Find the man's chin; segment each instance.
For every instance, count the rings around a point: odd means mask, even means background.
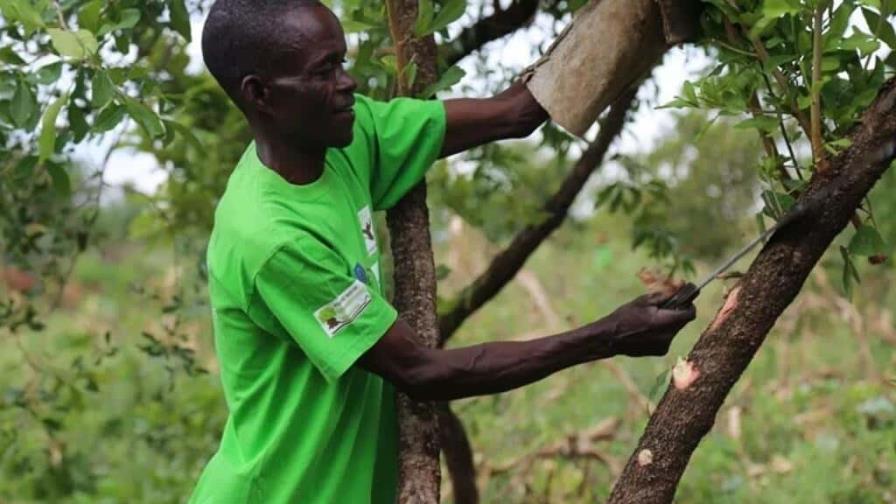
[[[349,131],[347,134],[339,135],[335,138],[331,145],[336,148],[343,148],[348,146],[352,143],[354,136],[353,131]]]

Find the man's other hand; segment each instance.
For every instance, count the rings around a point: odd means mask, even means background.
[[[686,324],[695,319],[696,310],[693,304],[673,309],[664,309],[660,307],[671,296],[661,293],[643,295],[622,306],[606,317],[595,323],[610,329],[608,338],[612,338],[610,345],[615,354],[631,356],[660,356],[666,354],[674,337]]]

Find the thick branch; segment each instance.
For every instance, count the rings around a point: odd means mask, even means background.
[[[460,292],[448,311],[439,317],[439,330],[442,345],[466,319],[498,293],[515,275],[522,267],[528,258],[549,235],[562,224],[573,201],[591,175],[600,164],[609,147],[623,128],[626,116],[638,88],[634,87],[622,95],[612,106],[605,119],[601,121],[599,135],[584,152],[557,192],[546,203],[543,210],[547,215],[541,222],[527,226],[516,235],[508,247],[498,254],[482,274]]]
[[[850,135],[852,146],[830,162],[828,170],[815,174],[802,198],[825,201],[820,210],[776,234],[760,253],[738,287],[729,294],[724,306],[688,356],[689,366],[667,390],[609,499],[609,503],[666,503],[672,501],[676,487],[693,451],[712,426],[716,415],[727,394],[745,369],[779,316],[795,297],[814,266],[834,239],[848,223],[856,208],[896,156],[896,80],[890,80],[884,86],[872,106],[864,113],[859,126]]]
[[[472,447],[461,420],[451,409],[449,403],[444,403],[439,410],[439,427],[440,439],[446,464],[454,493],[453,499],[456,504],[476,504],[480,501],[476,484],[476,475]]]
[[[537,11],[539,0],[515,0],[505,9],[497,8],[493,14],[479,20],[471,26],[467,27],[453,40],[444,45],[444,57],[448,66],[453,65],[468,55],[478,50],[486,44],[514,32],[531,21]]]
[[[425,345],[432,347],[438,343],[436,308],[436,280],[429,225],[425,182],[421,184],[407,194],[387,215],[394,261],[399,267],[394,275],[395,293],[394,305]],[[403,394],[398,394],[396,402],[399,426],[399,478],[398,501],[404,503],[419,503],[434,504],[439,502],[440,470],[437,415],[433,404],[415,402]],[[400,92],[405,95],[414,95],[437,80],[436,47],[432,35],[420,39],[412,35],[417,16],[417,0],[390,0],[386,2],[390,29],[396,48]],[[417,71],[413,89],[407,86],[409,72],[402,71],[412,62],[416,64]]]

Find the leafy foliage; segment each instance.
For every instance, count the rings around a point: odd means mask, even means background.
[[[208,74],[190,66],[191,25],[208,7],[210,0],[0,0],[0,265],[3,269],[0,309],[4,377],[0,416],[0,498],[71,502],[122,501],[181,502],[217,440],[224,421],[211,355],[202,263],[204,238],[228,176],[250,137],[243,119]],[[609,276],[622,260],[658,260],[675,270],[716,257],[753,225],[745,215],[755,211],[759,220],[779,218],[798,194],[811,171],[824,169],[825,159],[847,147],[846,134],[896,63],[893,0],[747,0],[708,0],[705,44],[717,65],[702,78],[687,85],[669,106],[699,109],[678,119],[677,128],[649,153],[618,157],[619,178],[603,182],[596,195],[600,234],[581,218],[572,229],[604,237],[582,246],[580,236],[560,236],[563,252],[577,264],[573,272],[542,264],[552,290],[572,298],[562,285],[572,281],[585,296],[562,314],[580,319],[611,308],[607,291],[634,293],[632,285],[594,283],[594,275]],[[543,217],[539,210],[584,144],[548,124],[533,142],[490,145],[441,164],[433,172],[430,194],[437,228],[451,215],[461,215],[493,241],[503,244],[520,228]],[[434,35],[440,46],[439,81],[421,93],[428,97],[461,89],[481,94],[502,88],[520,69],[486,59],[487,48],[460,67],[449,67],[442,56],[447,47],[457,48],[459,29],[493,12],[492,2],[423,0],[415,32]],[[351,71],[366,95],[385,100],[395,93],[398,74],[383,2],[372,0],[333,1],[349,37]],[[857,258],[879,262],[892,251],[894,223],[873,215],[892,215],[893,200],[877,191],[860,212],[858,229],[841,240],[840,254],[826,259],[828,268],[837,268],[848,294],[864,274],[869,296],[892,297]],[[141,194],[130,187],[118,202],[109,204],[105,165],[87,167],[74,153],[90,144],[93,149],[127,149],[152,155],[169,176],[155,194]],[[850,412],[836,428],[870,464],[892,464],[892,458],[865,453],[885,440],[886,432],[863,425],[872,414],[856,409],[884,393],[863,388],[842,401]],[[722,484],[727,495],[751,499],[756,483],[741,479],[729,446],[722,444],[697,463],[703,473],[730,475]],[[586,0],[544,1],[540,17],[548,40]],[[835,498],[858,501],[880,496],[860,485],[877,477],[874,467],[851,477]],[[505,398],[471,407],[492,409],[473,418],[472,432],[497,432],[493,425],[504,421]],[[545,413],[514,425],[506,440],[538,439]],[[522,331],[518,298],[495,309],[514,316],[490,325]],[[633,244],[645,252],[625,253],[623,243],[605,240],[606,233],[630,229]],[[92,290],[76,311],[65,308],[74,287]],[[794,444],[792,458],[817,459],[818,449]],[[557,408],[556,415],[581,420],[582,408]],[[551,493],[551,475],[525,484]],[[777,436],[791,432],[784,419],[771,416]],[[751,458],[772,456],[763,446],[746,446]],[[698,500],[708,489],[690,484],[682,491]],[[518,410],[546,411],[540,399]],[[744,443],[763,444],[763,433],[752,433]],[[403,75],[413,82],[417,66],[410,64]],[[658,370],[650,369],[639,374],[649,382]],[[579,473],[566,471],[567,489]],[[818,489],[819,501],[837,493]],[[489,492],[512,484],[499,479]],[[847,453],[830,458],[846,466]],[[876,425],[892,421],[884,412]],[[893,172],[883,182],[893,188]]]
[[[825,170],[829,158],[848,146],[847,135],[864,109],[871,103],[885,79],[893,75],[896,58],[892,19],[896,10],[896,3],[891,0],[776,0],[733,2],[726,0],[707,0],[711,6],[704,19],[705,40],[716,52],[718,63],[706,76],[683,87],[681,95],[667,106],[713,110],[721,116],[747,117],[736,127],[756,131],[762,140],[765,156],[757,167],[764,187],[763,198],[765,205],[758,218],[761,226],[763,216],[779,219],[799,193],[811,170]],[[871,209],[866,205],[863,209],[864,218],[857,228],[859,246],[844,248],[844,282],[856,277],[850,268],[854,256],[875,257],[878,262],[887,249],[879,236]],[[808,161],[805,152],[812,152]]]

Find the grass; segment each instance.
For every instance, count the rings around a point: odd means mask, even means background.
[[[225,416],[201,285],[193,286],[192,260],[180,260],[181,269],[172,268],[172,254],[130,243],[102,255],[90,252],[79,263],[74,280],[83,288],[76,304],[52,314],[44,331],[5,335],[0,341],[0,384],[4,393],[0,410],[0,503],[183,502],[217,443]],[[869,271],[854,304],[844,303],[821,267],[796,303],[787,311],[725,403],[712,430],[697,449],[678,489],[677,503],[896,503],[896,410],[894,326],[886,317],[895,297],[888,288],[894,274],[891,267]],[[641,401],[650,400],[656,381],[689,349],[719,307],[724,286],[717,281],[698,300],[699,319],[681,333],[667,357],[644,359],[619,358],[565,370],[530,386],[504,394],[455,402],[474,445],[483,502],[595,502],[607,498],[617,470],[626,462],[649,416]],[[526,281],[515,281],[460,328],[451,345],[550,334],[600,317],[644,291],[635,274],[649,259],[628,249],[623,224],[604,218],[590,225],[566,226],[526,264]],[[495,249],[470,232],[439,242],[438,261],[453,268],[444,285],[447,294],[463,285]],[[529,456],[602,424],[612,426],[603,438],[584,447],[590,455],[580,459],[561,454],[534,458]],[[175,294],[185,299],[181,309],[167,310]],[[183,371],[196,365],[211,372],[192,376]],[[142,332],[152,333],[159,343],[154,348]],[[450,484],[444,484],[443,495],[451,502]]]

